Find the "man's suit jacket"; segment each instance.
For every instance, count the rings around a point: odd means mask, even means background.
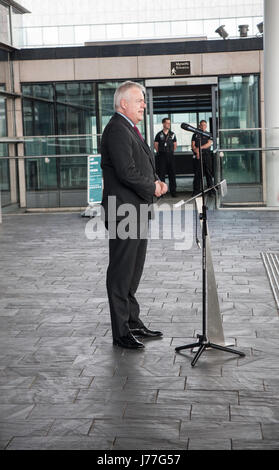
[[[106,220],[121,220],[124,216],[118,215],[115,219],[113,214],[108,214],[108,196],[116,196],[116,211],[121,204],[133,204],[139,216],[141,204],[149,205],[152,204],[155,190],[155,186],[154,182],[160,178],[156,175],[154,157],[147,144],[143,141],[130,124],[124,117],[117,113],[115,113],[104,130],[101,143],[101,164],[104,184],[102,206],[104,207]]]

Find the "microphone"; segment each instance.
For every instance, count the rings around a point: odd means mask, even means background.
[[[186,123],[182,123],[181,126],[182,129],[190,132],[197,133],[201,135],[210,139],[212,138],[210,133],[209,132],[205,132],[198,128],[196,128]]]

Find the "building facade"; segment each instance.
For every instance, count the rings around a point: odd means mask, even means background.
[[[214,0],[210,2],[203,0],[196,2],[189,0],[172,0],[171,5],[164,0],[117,0],[70,0],[60,0],[56,2],[52,0],[21,0],[23,5],[33,13],[21,17],[21,22],[17,22],[15,32],[19,47],[42,47],[84,45],[85,42],[95,41],[127,40],[136,39],[140,40],[174,38],[185,38],[201,36],[213,39],[219,38],[216,30],[220,25],[224,25],[230,37],[237,37],[239,33],[239,25],[244,24],[248,25],[250,36],[258,33],[257,25],[263,18],[263,0]]]
[[[229,189],[227,196],[222,200],[222,204],[266,204],[264,136],[261,130],[264,126],[263,67],[263,41],[261,36],[230,39],[183,39],[123,41],[94,43],[84,46],[16,49],[11,45],[9,50],[2,47],[0,81],[0,139],[2,204],[19,202],[20,206],[29,208],[74,207],[86,206],[87,192],[87,155],[98,152],[102,131],[113,113],[113,94],[119,83],[128,79],[139,81],[147,88],[147,112],[140,128],[152,148],[154,136],[161,127],[161,117],[170,117],[178,142],[176,161],[178,178],[193,174],[191,143],[191,135],[180,128],[181,122],[187,122],[196,127],[202,118],[208,121],[214,142],[214,153],[215,181],[226,178]]]

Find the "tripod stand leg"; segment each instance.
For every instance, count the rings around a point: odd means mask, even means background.
[[[246,355],[242,352],[226,347],[212,343],[208,343],[210,344],[208,346],[213,348],[216,349],[231,353],[239,355],[243,357]]]
[[[199,346],[199,342],[195,342],[197,343],[194,343],[186,345],[180,346],[175,348],[175,351],[179,351],[185,349],[191,349],[196,347]]]
[[[191,366],[194,367],[197,361],[203,352],[206,348],[206,344],[202,344],[196,354],[192,362],[191,361]]]

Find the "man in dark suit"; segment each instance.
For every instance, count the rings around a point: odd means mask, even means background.
[[[159,197],[167,192],[167,184],[160,182],[155,170],[154,156],[145,142],[136,126],[143,118],[146,105],[144,98],[144,87],[138,83],[128,81],[120,85],[114,94],[114,105],[115,113],[104,130],[101,143],[101,165],[103,172],[104,186],[102,204],[104,210],[106,227],[109,232],[109,264],[107,272],[107,289],[109,301],[112,327],[113,344],[130,349],[141,349],[145,345],[135,337],[157,337],[162,336],[162,332],[149,330],[139,318],[140,308],[135,296],[142,274],[146,255],[148,222],[153,196]]]

